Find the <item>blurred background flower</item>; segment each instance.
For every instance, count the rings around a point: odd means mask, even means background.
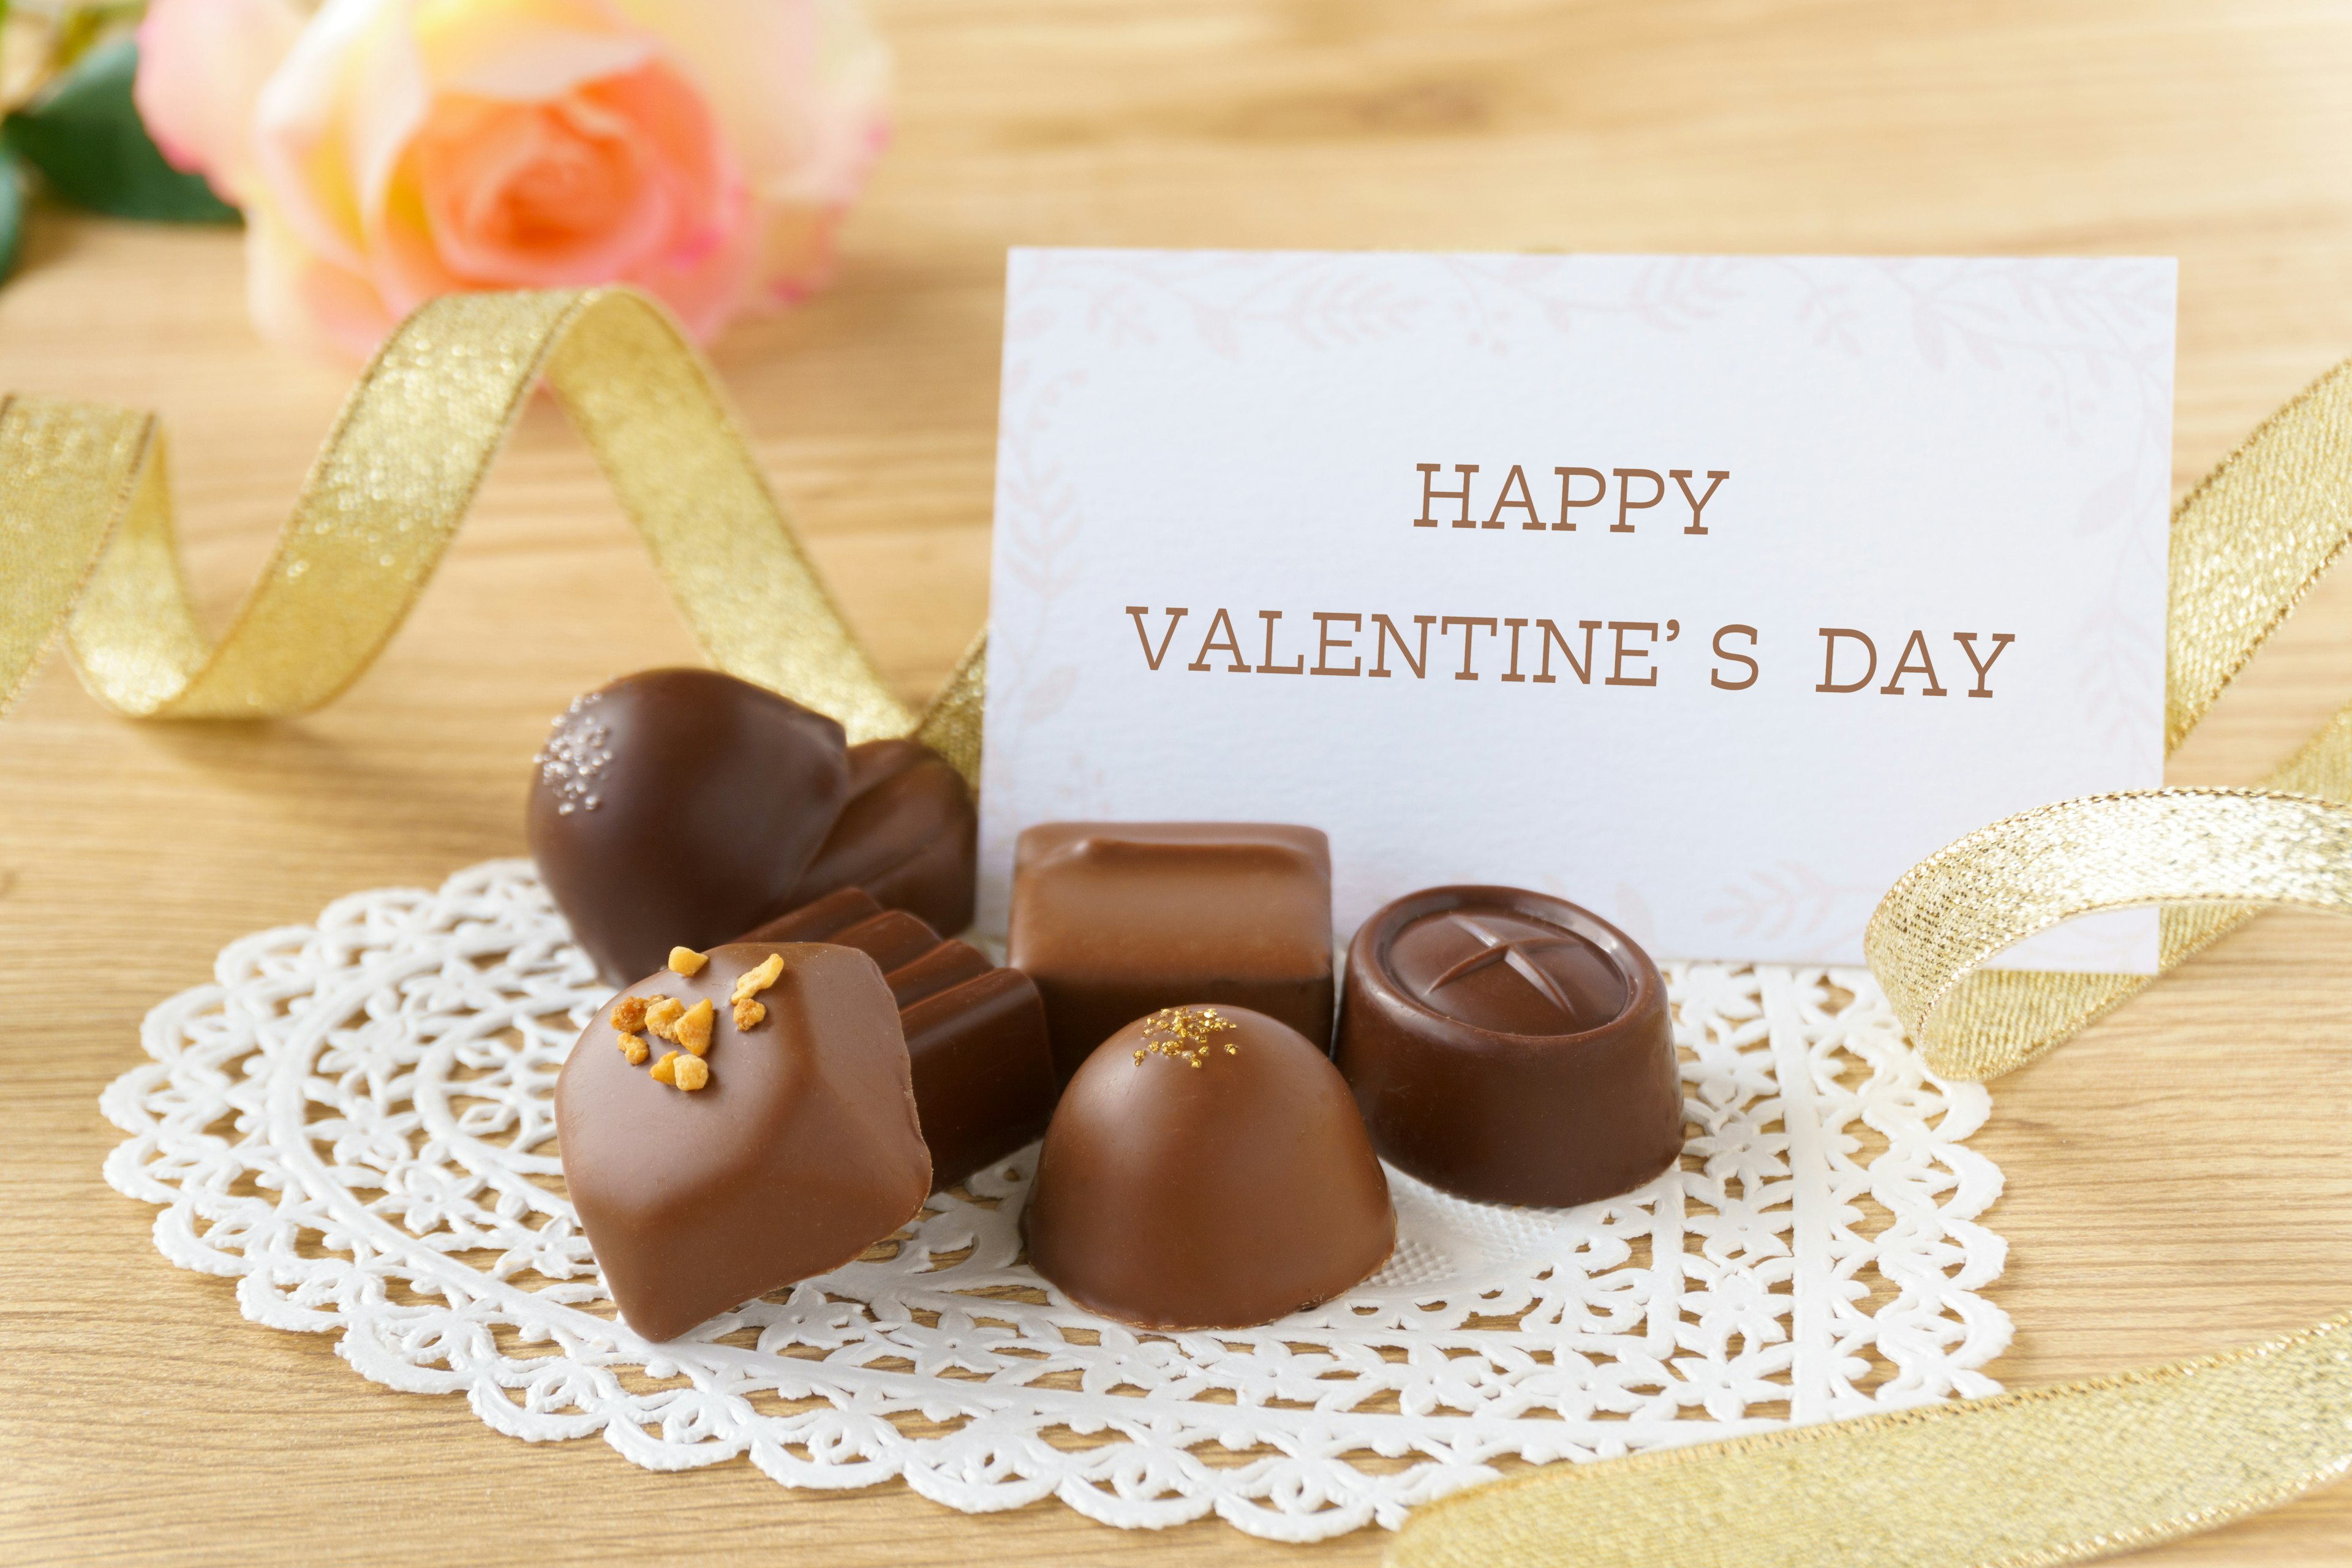
[[[171,168],[151,143],[131,99],[138,52],[131,35],[145,7],[136,0],[0,0],[0,280],[13,269],[20,247],[27,190],[41,187],[63,202],[119,216],[166,221],[235,222],[238,216],[198,179]]]
[[[199,173],[247,218],[249,300],[255,321],[271,337],[363,353],[420,300],[448,291],[629,281],[664,299],[697,335],[708,337],[749,306],[796,298],[824,279],[835,231],[886,136],[887,54],[852,0],[330,0],[313,12],[291,0],[153,0],[141,26],[136,103],[171,164]]]
[[[854,0],[180,0],[134,4],[0,0],[0,91],[8,146],[62,200],[124,216],[247,222],[251,313],[271,338],[363,354],[422,300],[452,291],[629,281],[664,299],[695,334],[707,338],[746,309],[797,298],[824,280],[836,228],[887,135],[887,54]],[[0,259],[13,244],[19,180],[0,170]]]

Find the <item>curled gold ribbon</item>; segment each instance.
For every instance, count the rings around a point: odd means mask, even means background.
[[[352,392],[268,563],[217,646],[208,646],[193,616],[175,557],[162,431],[152,415],[19,395],[0,401],[0,576],[8,595],[0,617],[0,711],[13,700],[61,629],[89,689],[115,711],[143,718],[277,717],[307,711],[331,700],[363,671],[400,624],[434,570],[533,387],[544,379],[593,451],[699,642],[718,666],[840,719],[853,741],[906,733],[916,722],[884,683],[808,562],[701,360],[659,306],[625,288],[446,297],[419,308],[384,344]],[[975,778],[981,647],[976,644],[920,728]]]
[[[2261,1344],[2117,1377],[1901,1411],[1581,1466],[1556,1466],[1445,1497],[1412,1515],[1388,1556],[1394,1568],[1797,1568],[1836,1563],[1933,1568],[2041,1568],[2131,1550],[2267,1509],[2352,1469],[2352,1312]],[[1930,1067],[1952,1079],[1989,1079],[2037,1058],[2137,993],[2149,977],[1984,970],[1984,963],[2016,941],[2081,913],[2160,903],[2159,967],[2166,972],[2265,906],[2352,911],[2352,704],[2254,790],[2165,789],[2063,801],[1992,824],[1938,852],[1898,879],[1874,912],[1864,939],[1872,967]],[[2171,527],[2166,749],[2175,748],[2352,537],[2352,364],[2347,363],[2285,405],[2179,504]]]

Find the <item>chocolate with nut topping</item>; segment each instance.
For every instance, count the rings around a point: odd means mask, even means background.
[[[631,1328],[651,1340],[668,1340],[745,1300],[846,1263],[917,1215],[931,1185],[897,1006],[873,960],[850,948],[808,944],[727,944],[707,953],[708,963],[691,977],[664,968],[601,1010],[564,1064],[554,1095],[561,1158],[570,1194],[615,1303]],[[666,1057],[676,1089],[613,1047],[619,1024],[651,1016],[656,994],[718,1020],[705,1057],[679,1049]],[[774,978],[757,993],[766,1015],[754,1029],[738,1030],[727,1012],[739,979],[776,959]],[[682,1080],[709,1073],[695,1093]]]

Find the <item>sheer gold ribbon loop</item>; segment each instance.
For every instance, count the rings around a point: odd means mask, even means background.
[[[2241,920],[2262,907],[2287,906],[2352,914],[2352,808],[2301,795],[2229,789],[2165,789],[2064,801],[2012,816],[1958,841],[1906,873],[1883,900],[1865,931],[1864,948],[1898,1016],[1932,1068],[1948,1077],[1979,1080],[2010,1070],[2053,1043],[2015,1028],[1969,982],[2005,976],[1979,966],[2017,941],[2083,914],[2152,902],[2179,905],[2169,915]],[[2045,983],[2072,976],[2031,975]]]
[[[369,665],[422,591],[533,387],[544,379],[593,451],[696,635],[717,665],[837,717],[856,740],[906,732],[913,721],[877,672],[806,559],[700,359],[656,304],[625,289],[446,297],[420,308],[385,343],[352,391],[268,563],[217,646],[208,647],[192,615],[174,556],[162,433],[150,415],[20,396],[0,403],[0,566],[10,593],[0,624],[0,710],[15,698],[61,626],[87,685],[109,707],[137,717],[273,717],[302,712],[331,700]],[[976,716],[952,707],[931,716],[931,729],[977,760]],[[977,690],[977,644],[950,691]]]
[[[1453,1495],[1415,1512],[1389,1554],[1395,1568],[1784,1567],[1835,1563],[1937,1568],[2006,1568],[2078,1562],[2210,1527],[2275,1504],[2352,1468],[2352,1313],[2248,1349],[2119,1377],[1882,1415],[1584,1466],[1557,1466]],[[2061,802],[1996,823],[1930,857],[1898,880],[1874,914],[1864,942],[1873,969],[1931,1068],[1954,1079],[1995,1077],[2051,1049],[2151,983],[2148,977],[1986,970],[1983,963],[2014,942],[2077,914],[2159,902],[2159,968],[2168,971],[2264,906],[2352,912],[2352,742],[2349,705],[2254,790],[2159,790]],[[2352,538],[2352,363],[2282,407],[2176,509],[2171,539],[2166,742],[2173,750]]]

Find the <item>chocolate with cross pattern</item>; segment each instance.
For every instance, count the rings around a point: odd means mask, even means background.
[[[1662,976],[1635,942],[1590,911],[1541,893],[1501,887],[1443,887],[1408,895],[1375,912],[1351,942],[1334,1052],[1382,1157],[1413,1174],[1464,1197],[1561,1207],[1623,1194],[1657,1175],[1677,1158],[1684,1135],[1679,1069]]]

